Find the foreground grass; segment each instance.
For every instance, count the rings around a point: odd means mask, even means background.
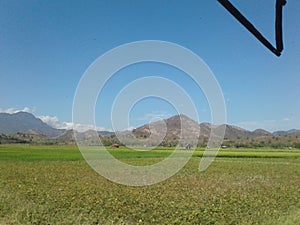
[[[204,172],[198,173],[201,151],[197,151],[192,159],[178,174],[163,182],[155,185],[142,187],[131,187],[119,185],[109,181],[100,176],[89,167],[82,158],[79,151],[75,147],[23,146],[0,146],[0,224],[295,224],[299,224],[300,212],[300,163],[299,152],[288,153],[284,151],[262,150],[258,152],[259,158],[252,156],[257,151],[246,149],[237,151],[233,150],[221,151],[225,155],[216,159],[212,165]],[[138,159],[139,155],[129,156],[126,149],[112,149],[113,153],[125,162],[132,164],[147,164],[155,162],[160,157],[165,157],[161,151],[147,152],[147,157]],[[263,157],[261,152],[268,153],[267,157]],[[246,157],[241,153],[251,154]]]

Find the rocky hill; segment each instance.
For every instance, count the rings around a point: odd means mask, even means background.
[[[185,126],[184,127],[189,133],[194,134],[200,132],[199,138],[208,138],[210,134],[211,129],[216,126],[209,123],[203,123],[199,124],[195,121],[188,117],[184,115],[176,115],[165,120],[143,125],[133,131],[136,137],[144,138],[149,137],[150,133],[158,134],[162,130],[164,125],[167,127],[167,135],[166,135],[168,139],[175,139],[179,137],[181,132],[181,126]],[[258,129],[252,132],[236,126],[226,124],[221,126],[225,126],[225,134],[224,138],[229,140],[233,139],[237,139],[254,138],[262,136],[271,136],[271,133],[262,129]]]
[[[181,132],[181,128],[185,128],[190,133],[199,133],[200,129],[200,128],[199,124],[195,121],[184,115],[176,115],[164,120],[158,121],[148,124],[146,124],[138,128],[133,130],[133,134],[137,137],[144,138],[148,137],[151,135],[158,135],[165,134],[168,139],[172,139],[177,138],[180,136]]]

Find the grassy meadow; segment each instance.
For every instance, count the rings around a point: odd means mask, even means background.
[[[0,145],[0,224],[300,224],[300,150],[276,149],[224,149],[220,151],[217,158],[205,172],[198,172],[199,163],[204,149],[197,149],[188,164],[179,172],[168,180],[151,186],[137,187],[132,187],[116,184],[98,175],[83,159],[77,147],[73,146],[37,146],[15,145]],[[152,164],[163,159],[172,153],[172,149],[158,149],[150,151],[133,151],[125,148],[109,149],[112,155],[129,164],[144,165]]]

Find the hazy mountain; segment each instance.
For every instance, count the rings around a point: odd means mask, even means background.
[[[253,131],[250,131],[236,126],[230,125],[226,125],[225,139],[237,139],[254,138],[264,136],[269,136],[273,135],[269,132],[265,130],[261,129],[257,129]]]
[[[61,143],[75,143],[74,131],[75,132],[77,131],[72,130],[68,130],[66,131],[62,134],[56,138],[57,141]]]
[[[111,136],[115,134],[114,132],[108,131],[98,131],[98,134],[104,137],[109,136]]]
[[[40,134],[45,135],[49,137],[54,137],[58,136],[64,132],[65,131],[53,128],[31,114],[26,112],[19,112],[17,113],[12,114],[4,113],[0,113],[0,133],[5,134],[25,133],[36,134]]]
[[[300,133],[300,130],[294,129],[290,129],[292,130],[284,131],[276,131],[272,133],[274,136],[281,136],[293,134]]]

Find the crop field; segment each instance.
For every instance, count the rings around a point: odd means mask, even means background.
[[[300,150],[276,149],[222,149],[215,160],[207,170],[203,172],[197,171],[204,149],[197,149],[188,164],[175,175],[166,181],[151,186],[131,187],[114,183],[97,174],[84,160],[76,146],[37,146],[15,145],[0,145],[0,224],[300,224]],[[110,149],[111,154],[122,161],[129,164],[144,165],[152,164],[163,159],[172,153],[172,149],[159,149],[148,151],[134,151],[124,148]]]

